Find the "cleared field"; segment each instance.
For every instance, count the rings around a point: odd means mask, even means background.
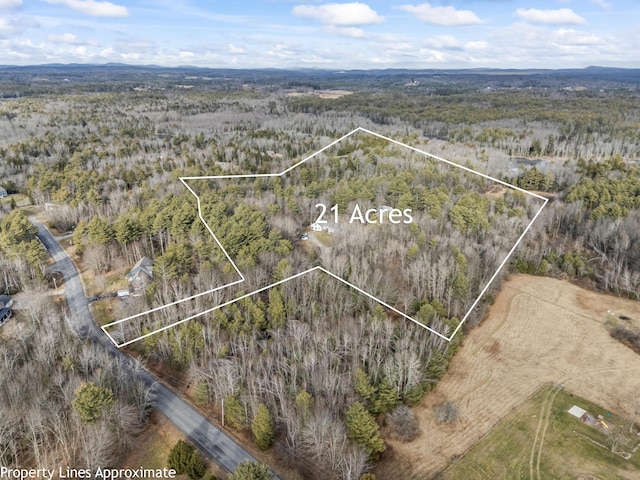
[[[604,415],[612,430],[616,424],[624,424],[623,420],[612,415],[608,417],[606,410],[583,399],[576,397],[554,385],[546,385],[493,429],[460,460],[448,468],[440,478],[444,480],[472,479],[563,479],[572,480],[590,475],[602,480],[628,478],[637,478],[640,472],[639,464],[640,452],[636,452],[628,461],[600,445],[608,446],[608,436],[600,429],[587,425],[567,412],[575,403],[596,416]],[[637,429],[631,433],[625,428],[625,445],[617,449],[630,452],[638,444]],[[532,449],[532,439],[536,441]]]
[[[558,383],[574,394],[628,418],[634,417],[640,390],[640,356],[610,337],[605,323],[611,316],[610,311],[638,320],[640,316],[640,303],[607,295],[591,292],[564,281],[540,277],[518,275],[503,284],[503,288],[484,323],[470,332],[443,379],[417,409],[423,433],[416,441],[408,444],[390,441],[389,456],[377,471],[380,478],[431,478],[444,469],[454,457],[462,455],[512,411],[530,397],[544,384]],[[438,423],[434,415],[434,408],[446,400],[458,405],[459,419],[455,424],[445,425]]]

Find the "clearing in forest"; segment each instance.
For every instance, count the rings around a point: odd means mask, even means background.
[[[485,321],[466,336],[462,347],[454,357],[446,373],[437,386],[416,409],[424,435],[412,443],[404,444],[391,440],[392,458],[380,464],[377,470],[383,478],[392,473],[398,478],[430,478],[447,467],[453,459],[469,452],[470,460],[459,459],[466,469],[476,465],[478,455],[489,457],[485,450],[477,454],[476,442],[489,442],[500,437],[500,429],[513,429],[515,420],[499,425],[494,436],[492,428],[516,409],[519,413],[528,406],[519,407],[525,402],[536,401],[535,392],[545,385],[560,384],[568,392],[576,396],[571,402],[599,415],[605,409],[627,420],[636,420],[640,387],[640,362],[637,354],[611,337],[607,325],[612,311],[619,315],[637,317],[638,302],[586,290],[568,282],[544,277],[517,275],[504,283]],[[474,476],[454,475],[458,470],[452,466],[448,478],[529,478],[529,461],[540,416],[540,402],[534,417],[526,420],[534,425],[532,435],[525,435],[529,443],[520,449],[511,441],[503,448],[498,444],[490,447],[500,449],[500,462],[488,458],[477,464]],[[578,474],[590,473],[598,478],[638,478],[638,469],[631,474],[626,460],[616,456],[612,457],[598,447],[598,455],[588,464],[588,458],[572,457],[576,475],[547,475],[540,478],[578,478]],[[458,420],[451,424],[438,423],[433,410],[446,400],[458,406]],[[549,426],[542,447],[541,468],[555,456],[554,427]],[[593,463],[599,456],[617,460],[619,475],[601,476],[602,462]],[[492,474],[498,463],[515,466],[520,461],[525,476]],[[566,437],[573,443],[588,442],[582,438]],[[557,406],[556,401],[563,398],[561,391],[553,402],[552,415]],[[576,466],[584,463],[586,467],[581,470]],[[587,465],[594,465],[594,470],[588,470]],[[637,453],[632,463],[638,463]],[[580,449],[590,449],[585,444]]]
[[[548,201],[543,197],[368,130],[358,128],[288,168],[277,164],[278,155],[271,155],[271,165],[251,165],[258,171],[280,168],[280,173],[244,173],[180,178],[197,202],[197,215],[215,242],[195,247],[209,250],[213,260],[205,266],[214,289],[180,299],[179,291],[189,272],[180,273],[168,257],[154,263],[155,307],[102,326],[118,348],[131,343],[315,271],[319,271],[352,288],[361,295],[384,306],[392,314],[416,323],[449,342],[470,317],[479,318],[483,309],[482,298]],[[187,245],[182,253],[177,247],[172,253],[176,258],[189,256]],[[505,187],[504,195],[493,195],[497,186]]]
[[[520,478],[533,480],[589,478],[603,480],[628,479],[637,478],[640,473],[640,452],[635,451],[639,442],[637,424],[631,425],[629,421],[564,389],[559,385],[545,385],[501,422],[462,458],[443,472],[441,480],[471,479],[497,479]],[[587,411],[591,418],[603,417],[602,423],[596,423],[595,427],[571,415],[568,411],[574,405],[578,405]]]

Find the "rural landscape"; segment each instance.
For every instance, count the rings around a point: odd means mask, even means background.
[[[631,69],[594,68],[557,70],[400,70],[330,71],[175,68],[117,65],[0,67],[0,462],[3,478],[23,478],[24,471],[54,469],[51,480],[107,471],[126,479],[143,469],[143,478],[220,479],[525,479],[630,480],[640,477],[640,71]]]

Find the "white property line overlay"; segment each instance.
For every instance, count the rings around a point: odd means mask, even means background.
[[[103,331],[118,349],[193,319],[210,313],[241,300],[317,270],[321,271],[423,328],[449,342],[453,339],[510,258],[546,205],[549,199],[498,179],[450,161],[361,127],[358,127],[314,153],[279,173],[180,177],[179,179],[196,198],[199,217],[241,279],[229,283],[122,319],[102,326]],[[467,172],[477,175],[525,194],[543,200],[543,204],[526,227],[495,272],[489,280],[450,336],[445,335],[425,325],[374,296],[322,267],[318,266],[296,274],[262,288],[198,313],[125,342],[119,343],[107,332],[108,328],[171,306],[239,284],[246,280],[203,217],[200,198],[188,184],[188,180],[279,177],[284,175],[358,132],[364,132],[420,154],[442,162]]]

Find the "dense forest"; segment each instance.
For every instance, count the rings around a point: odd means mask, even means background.
[[[4,466],[28,466],[36,468],[50,468],[55,465],[70,465],[95,468],[113,464],[129,449],[143,426],[150,410],[152,394],[144,383],[138,380],[130,368],[95,345],[79,343],[60,309],[42,289],[29,289],[25,292],[29,300],[28,305],[21,312],[21,321],[10,336],[0,336],[0,450],[0,463]]]
[[[599,79],[587,90],[568,88],[557,78],[536,77],[533,86],[487,76],[481,83],[425,75],[418,87],[404,87],[399,79],[351,80],[265,78],[261,84],[242,79],[177,88],[186,81],[144,75],[133,82],[79,82],[69,86],[32,87],[4,83],[2,89],[21,93],[0,103],[0,183],[13,198],[27,198],[30,208],[3,201],[0,222],[0,287],[6,294],[45,289],[51,277],[28,216],[38,208],[57,232],[71,232],[75,257],[95,279],[123,276],[141,257],[153,258],[153,279],[142,294],[127,301],[105,300],[111,307],[94,311],[100,324],[159,308],[113,330],[124,341],[193,315],[195,319],[132,344],[127,351],[194,387],[188,392],[204,410],[216,410],[224,400],[230,428],[250,432],[259,448],[274,448],[306,477],[356,479],[386,455],[382,423],[393,424],[398,438],[413,439],[416,427],[406,406],[418,403],[439,380],[463,338],[463,331],[450,344],[319,271],[202,315],[221,303],[320,264],[438,331],[451,333],[541,204],[534,197],[360,133],[278,179],[190,180],[187,184],[199,196],[206,225],[199,218],[196,198],[178,179],[184,177],[280,172],[360,126],[551,199],[511,260],[509,271],[562,277],[631,298],[640,298],[640,97],[627,84]],[[85,389],[109,405],[90,428],[103,429],[117,409],[129,411],[119,429],[133,435],[145,417],[144,393],[113,364],[59,329],[56,339],[25,334],[21,345],[5,349],[13,364],[36,370],[35,379],[55,378],[61,392],[50,406],[67,415],[64,434],[73,439],[83,422],[76,399]],[[318,202],[351,213],[356,206],[410,209],[414,220],[408,225],[344,225],[322,241],[301,241],[300,234],[316,219]],[[51,432],[20,417],[23,408],[6,388],[0,432],[11,435],[0,441],[3,462],[37,465],[43,455],[61,455],[39,449],[45,438],[11,450],[15,436]],[[126,445],[127,434],[120,444],[106,437],[100,458],[85,460],[88,442],[64,452],[67,463],[111,462]],[[481,322],[500,284],[500,276],[464,326],[466,330]],[[238,280],[238,273],[208,231],[208,224],[246,279],[235,286],[206,295],[200,293]],[[345,88],[355,92],[330,99],[312,95],[316,89]],[[61,322],[53,306],[28,328]],[[33,399],[53,397],[50,383],[35,381]],[[115,290],[107,280],[95,281],[100,294]],[[79,358],[101,358],[100,371],[84,363]],[[165,308],[158,307],[194,295],[194,299]]]

